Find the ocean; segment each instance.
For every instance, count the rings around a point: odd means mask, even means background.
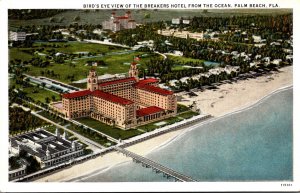
[[[293,90],[290,88],[275,93],[265,98],[250,108],[213,120],[185,132],[167,144],[157,148],[146,156],[148,158],[172,169],[189,176],[198,181],[209,181],[213,182],[228,181],[292,181],[293,175]],[[154,172],[151,168],[145,168],[140,164],[129,161],[113,167],[109,169],[98,172],[77,180],[87,182],[153,182],[174,181],[174,179],[163,177],[163,174]]]

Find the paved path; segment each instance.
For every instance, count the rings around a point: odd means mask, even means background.
[[[156,53],[162,56],[163,56],[164,60],[168,59],[166,58],[168,57],[164,54],[157,51],[153,52]]]

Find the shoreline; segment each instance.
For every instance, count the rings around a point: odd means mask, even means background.
[[[282,67],[278,72],[274,72],[271,74],[245,80],[241,80],[236,82],[224,84],[220,85],[218,89],[201,91],[195,92],[198,96],[194,97],[190,97],[186,94],[182,96],[184,100],[177,102],[187,106],[192,104],[195,101],[202,112],[209,114],[216,117],[222,116],[229,113],[251,105],[265,96],[280,88],[292,85],[293,83],[293,66]]]
[[[164,142],[158,146],[154,148],[149,152],[144,154],[146,155],[159,150],[167,145],[171,144],[172,143],[188,132],[200,126],[213,122],[217,120],[222,119],[235,114],[240,113],[253,108],[260,104],[265,100],[269,98],[274,95],[287,90],[292,89],[293,89],[293,85],[289,85],[277,89],[258,100],[253,102],[254,103],[244,107],[242,107],[239,109],[229,112],[227,112],[220,116],[216,117],[197,123],[186,128],[183,128],[183,132]]]
[[[247,97],[248,101],[242,105],[239,105],[239,103],[231,104],[230,108],[226,111],[221,111],[215,114],[212,114],[214,118],[197,123],[188,127],[169,132],[164,134],[133,145],[126,148],[128,150],[138,154],[144,156],[154,151],[156,151],[171,143],[172,143],[189,131],[209,122],[215,121],[219,119],[251,108],[261,103],[265,99],[281,91],[293,88],[292,75],[292,66],[286,68],[281,72],[273,74],[275,76],[281,76],[281,79],[268,87],[269,81],[260,83],[258,85],[265,84],[264,90],[254,97]],[[104,155],[73,166],[64,170],[39,178],[34,182],[54,182],[61,181],[66,182],[79,181],[93,175],[97,175],[121,164],[125,164],[126,162],[131,161],[131,158],[125,157],[121,153],[111,152]],[[248,85],[252,86],[252,82],[262,81],[259,79],[265,79],[268,77],[264,76],[254,79],[246,80],[235,83],[225,85],[225,87],[232,86],[237,88],[232,92],[238,92],[239,90],[247,90],[251,92],[251,87],[239,88],[242,83],[251,81]],[[211,93],[218,95],[223,85],[216,91],[208,91],[200,92],[202,96],[216,98],[216,96],[208,95]],[[219,104],[226,103],[231,96],[220,98]],[[232,93],[240,98],[239,93]],[[210,110],[214,110],[212,106]],[[209,113],[206,110],[205,113]],[[211,102],[210,100],[207,105]]]

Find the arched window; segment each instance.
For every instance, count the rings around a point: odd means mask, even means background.
[[[96,79],[93,79],[93,83],[96,83]]]

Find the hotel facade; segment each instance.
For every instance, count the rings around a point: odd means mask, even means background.
[[[131,65],[129,72],[129,77],[103,80],[99,80],[96,71],[92,69],[87,78],[87,88],[88,89],[62,95],[63,112],[65,116],[71,119],[74,119],[82,117],[89,117],[110,125],[123,129],[127,129],[176,115],[177,107],[176,97],[173,92],[159,87],[157,79],[151,78],[140,80],[138,77],[138,69],[134,61]]]
[[[123,29],[132,29],[136,28],[136,24],[135,20],[131,17],[131,12],[129,11],[128,10],[124,16],[116,16],[115,12],[112,12],[111,17],[109,20],[102,22],[102,26],[104,30],[105,29],[109,30],[114,31],[114,32],[119,31]]]

